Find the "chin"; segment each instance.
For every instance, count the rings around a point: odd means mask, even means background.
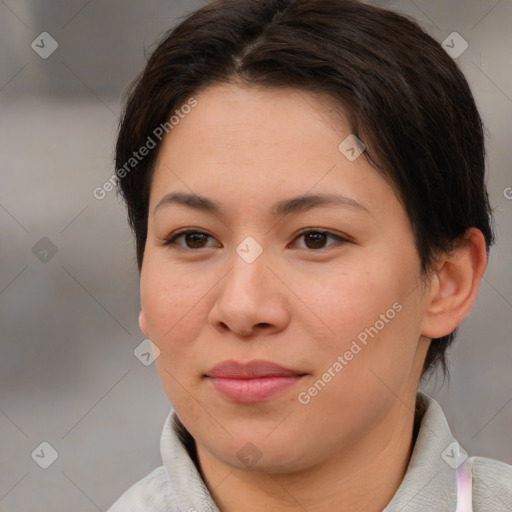
[[[235,470],[253,472],[270,473],[275,474],[301,471],[307,467],[307,457],[297,452],[296,447],[304,447],[299,438],[295,441],[285,434],[270,440],[266,434],[260,437],[244,435],[231,439],[223,446],[215,443],[209,450],[213,456]]]

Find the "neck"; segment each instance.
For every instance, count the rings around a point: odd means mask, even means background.
[[[292,473],[247,472],[227,466],[198,444],[197,449],[198,464],[204,480],[220,510],[224,512],[254,512],[264,510],[279,512],[325,512],[334,510],[352,512],[381,512],[389,502],[397,490],[404,476],[412,451],[413,444],[414,400],[406,408],[400,400],[396,400],[396,407],[384,419],[349,448],[345,447],[316,466]]]

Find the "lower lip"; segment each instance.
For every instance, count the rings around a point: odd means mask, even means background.
[[[209,377],[209,379],[216,390],[229,399],[238,403],[254,403],[266,400],[293,386],[303,377],[298,375],[296,376],[274,376],[246,379],[242,379],[218,377]]]

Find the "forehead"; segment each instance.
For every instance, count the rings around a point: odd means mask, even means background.
[[[325,96],[314,95],[302,90],[287,88],[244,87],[229,83],[210,86],[193,97],[198,104],[184,115],[164,139],[157,160],[151,189],[150,208],[154,208],[166,193],[176,190],[210,196],[230,196],[234,198],[258,201],[267,200],[277,202],[283,194],[287,196],[304,194],[310,191],[324,193],[333,191],[354,196],[374,197],[373,202],[379,202],[378,196],[389,192],[384,181],[363,156],[351,162],[340,150],[340,143],[351,135],[351,129],[341,107]],[[364,197],[360,197],[360,202],[365,203]]]
[[[325,97],[314,96],[305,91],[288,88],[270,88],[241,86],[231,83],[211,85],[194,96],[196,106],[178,119],[174,115],[174,126],[165,137],[159,151],[156,168],[163,162],[169,163],[169,156],[180,162],[205,162],[211,170],[215,164],[225,163],[227,168],[232,163],[257,165],[287,159],[295,162],[300,157],[316,158],[320,162],[329,158],[333,162],[338,156],[338,145],[351,131],[340,110]]]

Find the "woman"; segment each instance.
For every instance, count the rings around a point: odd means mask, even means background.
[[[445,352],[474,302],[494,237],[486,187],[482,124],[466,79],[441,46],[411,21],[395,13],[348,0],[215,0],[189,16],[163,39],[132,89],[123,115],[116,150],[117,178],[135,234],[141,282],[140,330],[153,342],[158,372],[174,410],[165,423],[160,446],[164,464],[128,490],[112,507],[110,512],[145,511],[390,511],[512,511],[512,466],[482,457],[469,458],[451,434],[439,404],[418,389],[421,376],[440,365],[446,370]]]

